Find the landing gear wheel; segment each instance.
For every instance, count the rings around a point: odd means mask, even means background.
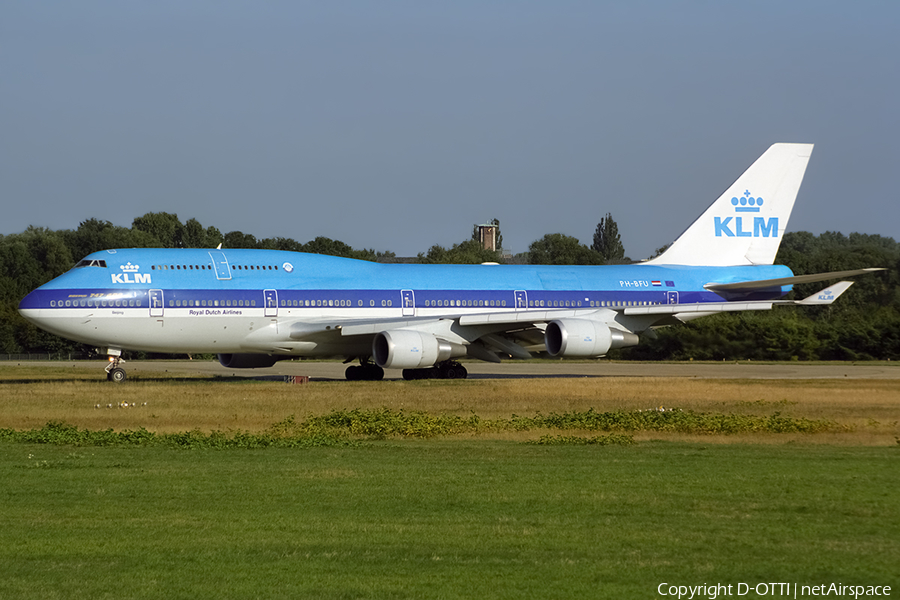
[[[404,369],[402,373],[403,379],[408,381],[412,380],[431,379],[466,379],[468,373],[466,369],[459,363],[455,361],[446,361],[436,366],[424,368],[410,369]]]
[[[440,377],[446,379],[463,379],[467,378],[467,370],[459,363],[455,361],[446,361],[439,366]]]
[[[107,379],[115,383],[121,383],[125,381],[127,376],[125,370],[117,367],[110,370],[107,375]]]
[[[121,383],[125,381],[127,376],[125,370],[119,366],[125,362],[120,356],[115,356],[110,363],[105,369],[107,376],[107,380],[116,383]]]
[[[348,381],[381,381],[384,377],[384,370],[376,365],[371,363],[364,363],[360,365],[348,367],[345,371],[345,376]]]

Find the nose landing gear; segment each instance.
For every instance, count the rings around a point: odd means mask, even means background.
[[[110,362],[105,369],[107,376],[107,380],[116,383],[121,383],[125,381],[127,376],[125,370],[119,366],[126,362],[120,356],[110,356]]]

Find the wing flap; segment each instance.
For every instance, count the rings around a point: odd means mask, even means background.
[[[749,302],[733,302],[711,303],[679,304],[655,305],[649,306],[627,307],[620,309],[626,316],[649,315],[675,315],[685,313],[706,313],[711,314],[721,312],[731,312],[751,310],[768,310],[772,308],[774,301],[753,301]]]
[[[373,335],[384,331],[396,329],[416,329],[436,323],[443,320],[453,320],[453,317],[443,317],[439,318],[429,318],[413,319],[354,322],[338,325],[342,336],[367,335]]]
[[[557,319],[571,317],[583,317],[598,312],[598,308],[591,310],[580,310],[526,311],[464,315],[459,318],[459,324],[463,326],[471,326],[520,323],[521,324],[544,323]]]

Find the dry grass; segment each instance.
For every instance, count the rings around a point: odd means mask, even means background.
[[[400,382],[313,382],[307,385],[292,385],[271,381],[188,377],[146,373],[140,378],[119,386],[96,380],[96,373],[83,374],[62,368],[33,369],[0,366],[0,427],[26,429],[43,426],[47,421],[61,421],[89,429],[146,429],[157,432],[229,430],[259,431],[291,415],[324,414],[336,409],[373,408],[467,415],[474,413],[484,418],[586,410],[606,411],[671,407],[704,412],[749,414],[767,416],[779,411],[783,416],[833,420],[852,429],[849,433],[808,435],[728,436],[727,441],[777,442],[802,441],[849,444],[895,444],[900,432],[900,380],[725,380],[672,378],[534,379]],[[677,439],[665,434],[642,434],[638,439]]]

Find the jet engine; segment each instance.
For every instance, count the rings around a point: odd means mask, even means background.
[[[376,364],[383,368],[396,368],[411,369],[431,366],[449,359],[454,353],[454,345],[431,334],[412,330],[392,330],[378,333],[373,340],[372,353]]]
[[[276,362],[288,357],[281,357],[268,354],[218,354],[218,359],[220,363],[227,368],[265,368],[273,366]]]
[[[604,323],[588,320],[568,319],[550,321],[547,326],[545,332],[545,343],[548,353],[552,356],[575,357],[586,357],[603,356],[611,349],[636,345],[640,342],[637,335],[612,328]]]

